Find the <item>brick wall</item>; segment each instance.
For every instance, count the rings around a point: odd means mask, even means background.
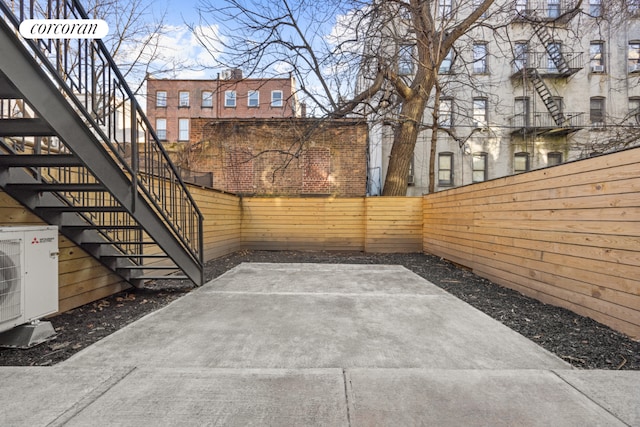
[[[352,120],[342,120],[324,121],[298,118],[294,119],[234,119],[226,120],[192,119],[193,138],[201,142],[183,148],[189,153],[187,161],[182,155],[182,162],[188,161],[189,169],[199,172],[213,172],[214,188],[240,194],[293,196],[298,195],[332,195],[344,197],[364,196],[366,191],[366,158],[367,128],[365,123]]]

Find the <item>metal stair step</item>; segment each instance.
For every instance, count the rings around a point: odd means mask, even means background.
[[[84,229],[91,230],[133,230],[144,229],[138,225],[97,225],[93,224],[79,225],[67,225],[63,224],[59,227],[72,230],[75,229],[80,230]]]
[[[39,206],[35,208],[37,211],[56,212],[80,212],[78,213],[87,212],[127,212],[126,209],[120,206]]]
[[[177,266],[173,265],[160,265],[156,266],[142,265],[133,265],[129,266],[120,266],[116,268],[119,270],[179,270],[181,269]]]
[[[13,189],[27,191],[32,191],[43,192],[47,191],[54,192],[62,191],[83,192],[103,192],[108,190],[101,184],[95,183],[9,183],[6,187]]]
[[[76,167],[74,166],[83,167],[84,165],[80,159],[71,154],[59,154],[55,155],[0,155],[0,166],[9,167]]]

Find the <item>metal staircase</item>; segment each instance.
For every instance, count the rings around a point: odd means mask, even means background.
[[[553,119],[556,125],[563,126],[565,122],[565,117],[560,107],[552,95],[548,87],[535,68],[527,69],[527,75],[530,79],[533,85]]]
[[[547,26],[543,22],[537,21],[532,21],[532,24],[534,32],[538,37],[542,43],[551,60],[554,64],[559,74],[565,76],[570,74],[571,70],[558,44],[554,43],[552,35],[550,34]]]
[[[19,35],[18,26],[23,19],[58,19],[89,18],[77,0],[41,1],[0,1],[0,188],[19,201],[49,224],[58,225],[61,233],[134,285],[146,280],[160,278],[173,271],[199,285],[203,284],[203,248],[202,215],[106,48],[100,40],[26,40]]]

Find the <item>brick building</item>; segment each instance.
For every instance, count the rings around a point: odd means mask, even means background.
[[[193,119],[193,138],[199,142],[180,146],[184,150],[176,154],[178,164],[187,169],[202,173],[213,173],[213,188],[238,194],[295,196],[328,195],[347,197],[365,196],[366,190],[367,160],[367,126],[365,122],[348,119],[338,120],[323,120],[306,118],[276,119],[201,119]]]
[[[279,118],[300,117],[300,110],[295,93],[295,81],[292,77],[275,79],[244,79],[240,70],[230,70],[222,74],[221,78],[212,80],[158,79],[147,77],[147,115],[161,141],[174,142],[198,141],[192,129],[194,119],[255,118]]]

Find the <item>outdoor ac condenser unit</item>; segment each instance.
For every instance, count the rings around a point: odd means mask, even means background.
[[[58,311],[58,229],[54,226],[31,226],[27,227],[0,227],[0,345],[15,347],[28,347],[43,341],[43,335],[50,335],[53,328],[48,325],[36,332],[35,328],[40,318]],[[13,331],[14,327],[31,323],[32,327],[18,331]]]

